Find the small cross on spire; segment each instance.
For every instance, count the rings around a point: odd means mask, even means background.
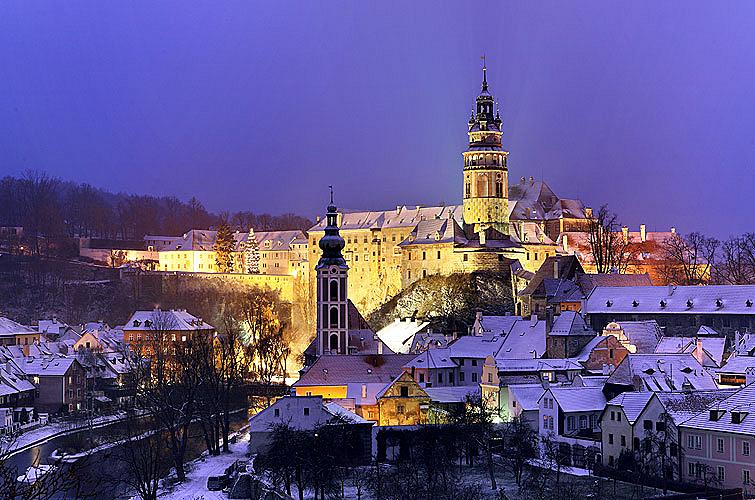
[[[330,195],[330,203],[331,205],[334,203],[333,192],[333,186],[331,185],[329,185]]]

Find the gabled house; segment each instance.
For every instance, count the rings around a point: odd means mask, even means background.
[[[600,387],[557,387],[551,386],[546,388],[539,400],[539,433],[541,438],[549,438],[559,443],[559,449],[568,457],[567,465],[574,465],[578,467],[584,467],[589,458],[599,454],[601,439],[599,417],[606,404],[605,396]]]
[[[4,346],[21,345],[29,345],[39,341],[40,336],[39,332],[29,327],[20,324],[6,317],[0,317],[0,345]]]
[[[34,405],[36,411],[50,413],[66,413],[80,411],[85,408],[86,396],[86,374],[84,369],[75,358],[67,357],[47,357],[45,358],[26,358],[18,363],[20,368],[34,385],[37,393]]]
[[[404,372],[404,366],[415,358],[415,355],[399,354],[390,354],[380,355],[372,354],[370,355],[322,355],[310,366],[303,370],[299,379],[293,385],[296,396],[321,396],[324,400],[337,402],[342,406],[368,420],[378,422],[379,412],[376,395]]]
[[[428,423],[428,413],[430,401],[428,394],[407,372],[403,372],[388,385],[376,394],[376,398],[378,405],[378,425],[385,426],[420,425]]]
[[[323,426],[337,432],[347,428],[354,432],[349,432],[344,435],[354,441],[354,450],[358,451],[354,459],[357,464],[368,463],[371,457],[372,444],[371,431],[374,422],[368,421],[333,402],[325,402],[321,396],[287,396],[277,400],[269,407],[252,416],[249,420],[249,433],[250,437],[249,448],[250,453],[264,453],[269,446],[271,435],[276,425],[285,425],[294,430],[315,432],[314,430]]]

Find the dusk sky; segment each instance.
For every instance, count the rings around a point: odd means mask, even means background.
[[[492,94],[500,101],[512,185],[522,176],[544,178],[560,197],[579,197],[594,208],[606,203],[632,228],[645,221],[651,230],[701,231],[719,237],[755,230],[755,2],[394,2],[78,2],[3,1],[0,20],[0,175],[17,175],[31,167],[61,178],[130,193],[173,194],[185,200],[194,195],[213,211],[294,212],[314,217],[326,205],[328,184],[335,185],[337,205],[350,209],[384,209],[406,204],[460,203],[462,191],[462,153],[466,144],[466,123],[481,81],[481,54],[486,53]]]

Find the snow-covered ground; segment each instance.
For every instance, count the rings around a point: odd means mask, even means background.
[[[190,463],[187,472],[187,478],[186,482],[175,485],[171,490],[161,492],[160,498],[168,500],[186,500],[201,499],[205,500],[218,499],[228,499],[223,491],[208,491],[207,486],[207,477],[222,475],[226,468],[238,459],[247,459],[246,454],[249,442],[249,434],[245,432],[239,435],[236,443],[229,444],[230,453],[212,457],[205,453],[199,458]]]
[[[12,456],[32,446],[36,446],[56,437],[88,428],[96,428],[101,427],[125,418],[125,413],[120,412],[110,415],[96,417],[90,422],[86,420],[82,420],[73,422],[69,421],[50,423],[41,427],[25,432],[17,437],[8,445],[9,455]]]

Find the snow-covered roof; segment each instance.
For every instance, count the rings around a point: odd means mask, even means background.
[[[582,316],[578,313],[574,311],[562,311],[559,315],[555,316],[553,322],[550,334],[551,336],[572,335],[595,335],[595,333],[587,324]]]
[[[648,391],[653,392],[692,389],[715,390],[717,386],[711,374],[690,354],[639,354],[629,353],[609,377],[606,384],[614,384],[634,387],[638,391]]]
[[[50,358],[34,358],[28,357],[18,363],[20,367],[27,375],[46,376],[62,376],[70,369],[73,364],[77,362],[75,358],[58,357]]]
[[[654,353],[657,345],[662,336],[662,332],[658,323],[654,320],[647,320],[643,321],[622,321],[617,323],[631,344],[636,347],[636,352],[640,354],[645,354]],[[612,327],[612,323],[606,327],[606,331]]]
[[[450,403],[465,402],[468,395],[480,394],[480,389],[479,385],[471,385],[469,386],[432,387],[423,388],[424,390],[433,402],[444,403]]]
[[[287,396],[277,400],[269,407],[252,416],[249,420],[251,432],[268,432],[275,424],[286,424],[296,429],[310,430],[319,425],[334,423],[370,424],[370,422],[351,412],[334,402],[323,403],[322,396]]]
[[[489,355],[495,356],[505,342],[505,338],[497,334],[487,333],[478,336],[474,335],[463,336],[449,344],[448,349],[452,358],[471,358],[484,359]]]
[[[701,429],[706,431],[736,433],[736,434],[755,435],[755,385],[751,384],[730,395],[727,399],[712,402],[705,411],[700,412],[682,424],[683,428]],[[742,417],[740,422],[736,423],[732,416],[732,412],[739,412],[738,415]],[[711,410],[719,410],[718,419],[711,420]]]
[[[405,366],[408,368],[423,368],[428,369],[451,368],[457,367],[457,365],[452,359],[452,354],[450,348],[437,348],[435,349],[429,349],[413,357]]]
[[[548,391],[552,394],[562,411],[566,413],[576,412],[599,411],[603,410],[606,404],[606,399],[601,387],[551,387]]]
[[[30,334],[37,333],[34,329],[20,324],[6,317],[0,317],[0,336],[23,334]]]
[[[323,404],[326,411],[341,422],[346,422],[354,424],[370,424],[371,422],[333,402],[328,402]]]
[[[655,393],[651,392],[625,392],[610,400],[607,404],[617,406],[619,406],[623,409],[627,422],[633,425],[646,407],[648,403]]]
[[[693,353],[699,341],[705,356],[703,366],[713,366],[718,367],[722,365],[725,348],[726,339],[722,337],[662,337],[655,349],[655,353]],[[709,360],[710,363],[704,362]]]
[[[414,228],[407,239],[400,243],[401,246],[413,245],[446,243],[465,244],[467,240],[459,224],[452,218],[446,219],[421,220]]]
[[[744,375],[749,368],[755,367],[755,356],[741,355],[734,354],[729,357],[727,361],[718,371],[720,373]]]
[[[516,322],[521,320],[522,318],[518,316],[501,316],[483,315],[480,319],[480,324],[484,332],[488,332],[501,335],[508,333]]]
[[[377,337],[395,353],[409,353],[413,344],[414,336],[429,326],[429,322],[418,320],[412,320],[408,319],[397,319],[377,332]]]
[[[648,286],[626,287],[596,287],[585,301],[584,311],[588,314],[705,314],[738,314],[755,315],[755,285],[709,285],[705,286]]]
[[[295,387],[306,386],[322,386],[345,385],[351,383],[361,384],[365,383],[388,384],[403,371],[403,366],[416,357],[408,354],[389,354],[385,355],[349,355],[345,356],[333,355],[322,355],[301,375],[300,379],[293,384]]]
[[[214,330],[213,326],[196,317],[184,310],[161,310],[157,309],[148,311],[135,311],[126,323],[122,329],[130,331],[137,330],[158,330],[169,331],[180,330],[184,331],[207,330]]]
[[[530,320],[521,320],[516,322],[512,327],[509,333],[504,339],[503,345],[497,353],[495,357],[496,361],[506,359],[530,359],[541,356],[545,353],[546,345],[546,324],[544,320],[537,320],[534,318]]]
[[[545,371],[571,371],[575,370],[579,371],[583,366],[573,359],[496,359],[496,365],[499,372],[526,372],[533,373]]]
[[[733,395],[738,390],[734,389],[720,389],[716,390],[667,392],[655,393],[667,412],[676,425],[685,422],[710,406]]]
[[[538,409],[539,399],[545,391],[541,384],[515,384],[508,386],[508,390],[511,395],[511,400],[516,400],[519,407],[525,411]]]

